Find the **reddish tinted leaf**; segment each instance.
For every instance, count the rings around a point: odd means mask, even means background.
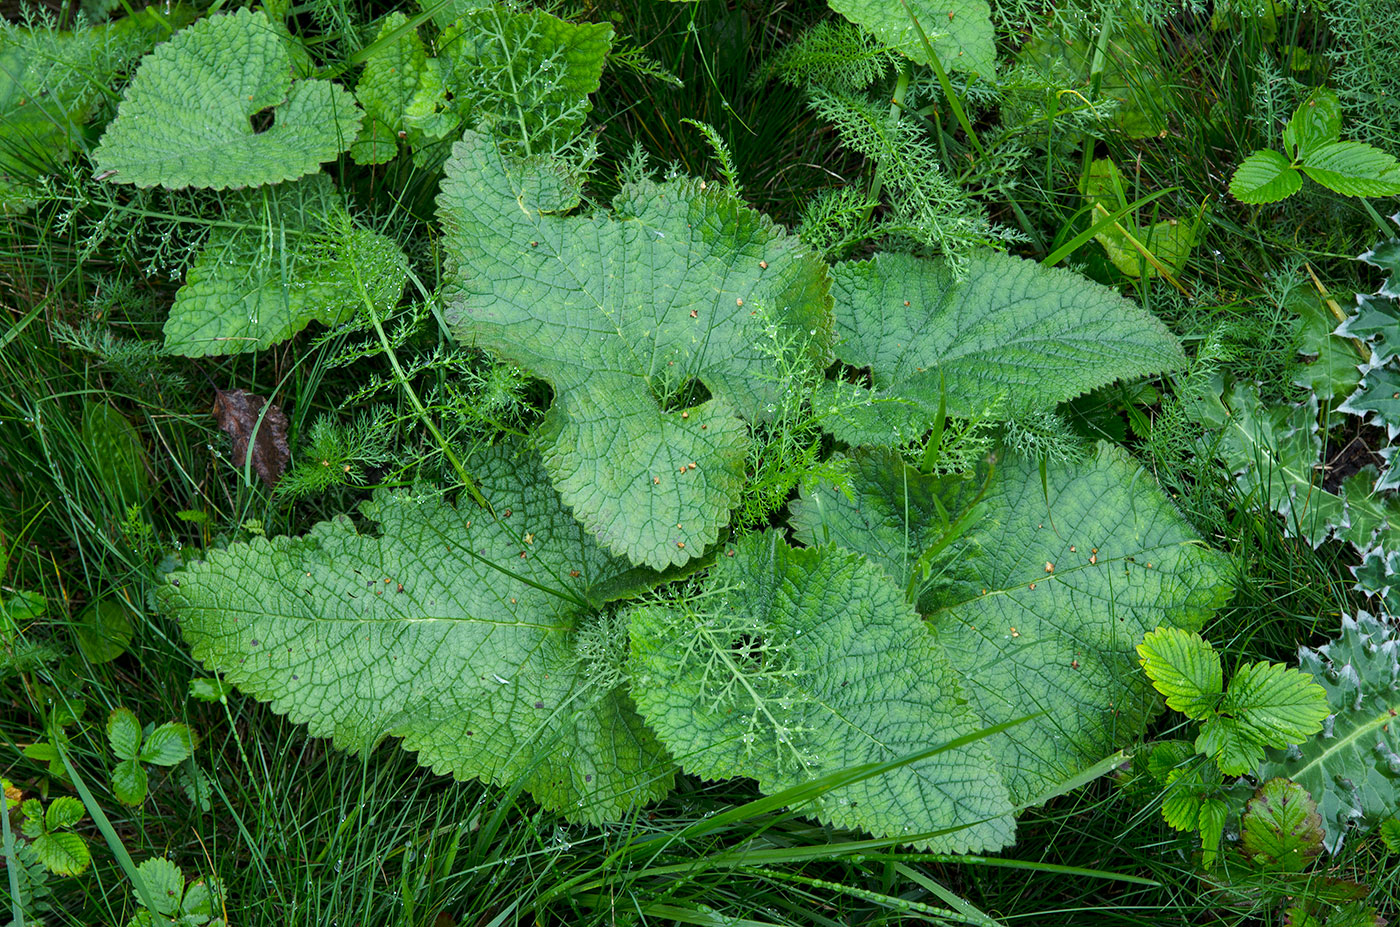
[[[286,439],[287,419],[280,407],[243,390],[223,391],[217,389],[212,413],[217,419],[219,428],[229,435],[233,443],[232,461],[240,468],[245,467],[250,454],[253,469],[269,487],[274,486],[288,464],[290,455]],[[263,415],[264,404],[269,406]]]

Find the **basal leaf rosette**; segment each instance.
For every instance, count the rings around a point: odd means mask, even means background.
[[[686,770],[707,780],[749,776],[768,794],[844,769],[903,758],[978,731],[985,726],[967,706],[960,682],[937,643],[887,574],[865,558],[833,546],[791,549],[776,532],[745,537],[716,561],[700,597],[631,609],[629,674],[639,708]],[[987,744],[975,741],[873,777],[831,789],[800,810],[830,824],[908,839],[922,847],[947,852],[992,850],[1011,844],[1014,825],[1006,789]]]
[[[1065,782],[1138,736],[1154,708],[1155,695],[1137,665],[1134,647],[1157,626],[1197,628],[1229,597],[1228,558],[1206,547],[1144,471],[1119,449],[1101,443],[1095,456],[1082,463],[1047,463],[1043,482],[1038,464],[1013,458],[998,463],[985,489],[974,525],[955,545],[938,582],[919,599],[931,628],[961,677],[974,711],[990,726],[1040,711],[1044,714],[988,741],[1015,803],[1025,803]],[[912,559],[940,538],[943,529],[929,523],[936,506],[921,501],[938,494],[954,513],[970,493],[964,488],[954,495],[889,452],[858,452],[852,472],[854,501],[828,486],[806,493],[794,506],[793,522],[799,539],[813,543],[829,539],[866,555],[897,576],[909,574]]]
[[[773,337],[805,346],[804,363],[824,367],[831,342],[826,266],[762,215],[746,208],[718,186],[688,180],[628,185],[613,210],[561,216],[559,165],[506,157],[491,138],[469,131],[449,160],[438,204],[446,235],[448,321],[458,337],[510,358],[554,387],[555,400],[540,435],[546,467],[565,502],[608,549],[655,568],[687,562],[715,541],[739,495],[751,422],[768,417],[783,388],[763,339]],[[675,396],[692,396],[697,383],[710,399],[676,409]]]
[[[853,367],[869,368],[873,389],[849,383],[831,383],[823,393],[823,426],[850,444],[903,444],[918,437],[938,413],[941,394],[946,396],[946,412],[955,416],[1007,415],[1045,409],[1111,382],[1178,369],[1186,363],[1180,345],[1160,321],[1114,291],[1072,273],[1008,255],[988,252],[971,256],[961,277],[948,261],[879,253],[869,260],[838,263],[831,269],[838,358]]]
[[[115,120],[109,126],[93,156],[99,172],[112,172],[113,182],[176,189],[194,187],[221,189],[276,183],[312,173],[348,149],[358,133],[363,115],[350,92],[327,80],[293,79],[294,65],[289,35],[262,12],[244,9],[207,18],[183,30],[144,59],[129,84]]]
[[[306,537],[262,539],[234,545],[174,574],[157,595],[162,606],[176,616],[195,656],[244,691],[345,748],[361,751],[392,735],[437,772],[507,784],[519,779],[543,806],[589,822],[614,820],[670,790],[673,764],[635,711],[620,681],[626,636],[596,610],[605,598],[638,590],[650,580],[599,549],[559,502],[539,466],[514,444],[479,455],[471,464],[481,490],[493,502],[498,518],[465,502],[457,509],[432,492],[380,491],[360,512],[376,526],[373,533],[358,531],[346,516],[317,525]]]

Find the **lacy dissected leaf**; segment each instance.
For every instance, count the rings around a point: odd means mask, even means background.
[[[39,195],[38,179],[62,161],[80,143],[82,126],[94,114],[115,75],[170,32],[166,22],[178,27],[192,14],[186,6],[176,6],[160,15],[154,10],[142,10],[116,21],[69,32],[46,28],[30,28],[0,20],[0,214],[28,208]]]
[[[360,533],[345,516],[319,525],[303,538],[258,539],[210,554],[208,560],[175,573],[158,598],[178,619],[196,657],[244,690],[345,748],[366,749],[386,735],[396,736],[434,770],[506,784],[520,778],[542,805],[588,821],[610,820],[667,792],[672,766],[618,684],[626,637],[601,646],[596,631],[601,597],[636,591],[649,580],[600,550],[562,506],[537,463],[514,446],[487,451],[469,464],[481,490],[492,502],[500,520],[466,503],[455,509],[435,494],[381,491],[361,509],[377,533]],[[584,660],[575,644],[582,635],[593,641]]]
[[[1143,668],[1157,690],[1165,696],[1167,706],[1195,720],[1205,719],[1219,703],[1223,688],[1223,674],[1219,654],[1196,632],[1179,628],[1163,627],[1148,633],[1136,649]]]
[[[164,326],[165,351],[191,356],[239,353],[266,348],[302,330],[314,320],[331,325],[348,319],[369,300],[382,315],[399,302],[407,276],[407,260],[392,239],[355,224],[327,175],[319,174],[294,182],[233,193],[226,215],[237,227],[216,229],[191,267]]]
[[[940,4],[928,0],[835,0],[830,0],[830,8],[867,29],[885,44],[919,64],[930,65],[931,59],[919,33],[920,29],[945,69],[979,74],[990,79],[995,76],[995,48],[990,6],[983,0],[949,0]]]
[[[289,462],[290,453],[286,438],[288,422],[285,413],[274,403],[268,407],[265,399],[242,390],[225,391],[216,389],[212,413],[219,426],[232,440],[232,461],[240,470],[248,465],[250,457],[253,470],[269,488],[275,485]]]
[[[764,217],[742,206],[723,190],[690,180],[624,186],[612,215],[602,212],[566,217],[543,212],[537,201],[559,183],[549,164],[509,161],[489,138],[470,132],[454,149],[439,199],[448,256],[448,320],[458,337],[511,359],[551,384],[556,397],[541,436],[546,467],[565,502],[607,548],[654,567],[684,563],[716,539],[739,495],[749,437],[744,419],[763,419],[780,400],[782,389],[764,346],[765,326],[806,347],[806,363],[824,367],[830,338],[826,267]],[[713,399],[684,409],[662,405],[697,380]]]
[[[1242,818],[1241,833],[1243,849],[1256,864],[1291,872],[1302,872],[1321,851],[1323,838],[1322,821],[1317,812],[1315,803],[1303,787],[1287,779],[1273,778],[1264,783],[1250,802]]]
[[[748,775],[769,794],[845,768],[901,758],[984,727],[966,707],[956,674],[899,589],[882,570],[863,558],[834,547],[793,549],[772,532],[745,538],[711,571],[706,594],[681,605],[652,605],[632,610],[629,673],[639,708],[686,770],[709,780]],[[825,793],[808,811],[827,823],[892,837],[955,828],[950,833],[919,839],[919,845],[952,853],[1000,848],[1010,843],[1014,827],[1005,788],[986,745],[976,742]]]
[[[1101,56],[1099,52],[1099,32],[1085,19],[1056,15],[1032,35],[1019,51],[1016,59],[1053,85],[1073,90],[1076,103],[1090,98],[1097,104],[1108,103],[1114,107],[1110,118],[1131,138],[1155,137],[1167,129],[1166,114],[1171,106],[1164,88],[1166,77],[1154,30],[1137,17],[1118,17]],[[1062,105],[1056,96],[1056,111]]]
[[[117,114],[93,155],[99,171],[113,171],[112,181],[142,186],[232,188],[281,182],[309,174],[347,150],[359,131],[363,114],[348,91],[327,80],[295,79],[289,35],[261,11],[242,10],[207,18],[178,33],[143,60],[127,89]]]
[[[1035,262],[990,252],[971,256],[961,280],[949,263],[889,253],[833,266],[832,275],[839,358],[852,366],[870,368],[874,390],[836,384],[828,388],[821,403],[825,427],[847,443],[901,444],[918,436],[938,412],[941,390],[946,390],[947,413],[962,417],[1041,410],[1117,380],[1179,368],[1186,362],[1179,343],[1156,318],[1112,290],[1064,270],[1045,268]]]
[[[1318,733],[1294,748],[1271,750],[1255,774],[1260,778],[1287,777],[1307,789],[1317,805],[1325,832],[1324,844],[1329,852],[1337,853],[1348,833],[1367,834],[1382,822],[1400,812],[1400,727],[1395,720],[1400,708],[1400,641],[1393,624],[1360,611],[1355,618],[1343,616],[1341,636],[1317,649],[1300,648],[1299,667],[1325,689],[1332,713]]]
[[[1239,202],[1253,205],[1273,203],[1284,199],[1298,192],[1302,185],[1302,177],[1285,156],[1270,149],[1255,151],[1236,168],[1229,185],[1230,192]]]
[[[931,624],[963,678],[974,708],[987,724],[999,723],[1042,710],[1047,713],[991,741],[1015,803],[1026,802],[1098,761],[1140,733],[1156,699],[1137,666],[1133,649],[1146,632],[1162,625],[1196,629],[1228,596],[1227,557],[1205,547],[1143,470],[1122,451],[1102,444],[1095,458],[1083,464],[1047,465],[1048,506],[1037,464],[1011,459],[998,466],[981,502],[982,512],[957,549],[975,548],[976,556],[952,559],[940,601],[927,604]],[[899,486],[908,479],[914,501],[926,495],[913,473],[870,480],[870,468],[857,466],[851,475],[855,501],[823,489],[819,506],[808,493],[793,509],[800,537],[821,540],[826,532],[900,576],[909,566],[895,539],[907,523],[912,551],[927,537],[918,523],[927,516],[912,505],[906,510]]]

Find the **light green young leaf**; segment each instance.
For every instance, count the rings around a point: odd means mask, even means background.
[[[87,869],[91,861],[90,851],[82,836],[72,832],[46,833],[34,839],[32,843],[32,848],[42,865],[54,874],[66,876],[79,875]]]
[[[1310,150],[1303,157],[1301,168],[1310,178],[1328,188],[1343,195],[1361,197],[1400,195],[1400,163],[1393,155],[1364,143],[1348,141],[1329,143]]]
[[[194,746],[192,734],[188,726],[177,722],[168,722],[154,729],[141,747],[138,761],[163,766],[172,766],[181,762],[192,754]]]
[[[1391,818],[1379,823],[1377,830],[1386,848],[1393,854],[1400,854],[1400,818]]]
[[[1319,87],[1299,107],[1290,119],[1283,132],[1283,140],[1286,152],[1290,158],[1306,161],[1309,154],[1316,148],[1339,140],[1341,125],[1341,109],[1337,94],[1329,88]]]
[[[190,697],[203,701],[210,702],[221,701],[234,691],[233,686],[215,677],[199,677],[191,680],[189,691]]]
[[[928,53],[911,19],[912,14],[945,69],[979,74],[989,79],[995,77],[995,48],[990,6],[985,0],[951,0],[941,4],[927,0],[845,0],[830,0],[830,8],[867,29],[885,44],[919,64],[931,65]]]
[[[765,323],[807,347],[802,360],[819,370],[827,362],[830,327],[826,267],[763,216],[742,206],[721,188],[689,180],[625,186],[614,212],[565,217],[543,211],[540,192],[558,183],[557,166],[508,160],[490,139],[469,131],[448,164],[438,204],[446,235],[448,320],[460,340],[489,348],[551,383],[555,401],[540,435],[546,468],[567,506],[608,549],[655,568],[687,562],[715,541],[742,489],[749,422],[765,420],[780,401],[782,387],[762,346]],[[694,405],[693,382],[698,382],[714,398]]]
[[[1194,720],[1202,720],[1208,717],[1219,702],[1223,686],[1222,668],[1218,653],[1198,633],[1179,628],[1163,627],[1148,633],[1136,649],[1143,667],[1155,688],[1165,696],[1168,707]]]
[[[712,570],[706,594],[683,605],[656,605],[632,609],[629,673],[639,708],[687,770],[708,780],[749,775],[768,794],[847,767],[896,759],[976,731],[985,726],[966,706],[957,677],[930,634],[887,575],[863,558],[835,548],[792,549],[774,532],[746,537]],[[891,837],[957,827],[954,831],[919,843],[945,853],[990,850],[1010,844],[1014,828],[1009,800],[991,753],[981,741],[824,794],[808,812],[827,823]]]
[[[1332,714],[1320,732],[1293,748],[1267,751],[1267,759],[1253,772],[1260,778],[1287,777],[1307,789],[1315,801],[1325,829],[1324,847],[1331,853],[1337,853],[1348,834],[1363,835],[1400,812],[1400,726],[1395,719],[1400,710],[1400,640],[1393,626],[1362,611],[1355,618],[1343,615],[1341,636],[1317,649],[1301,648],[1298,663],[1326,692]]]
[[[1201,723],[1195,743],[1198,752],[1214,760],[1224,774],[1234,776],[1244,775],[1252,770],[1264,757],[1264,746],[1253,736],[1252,732],[1233,717],[1225,716],[1214,716]]]
[[[1260,662],[1243,666],[1235,672],[1218,707],[1220,712],[1235,719],[1244,733],[1262,745],[1283,748],[1301,741],[1320,730],[1324,719],[1330,714],[1326,693],[1309,674],[1283,665]],[[1222,765],[1223,772],[1232,772]]]
[[[1095,458],[1083,464],[1047,463],[1044,485],[1037,463],[1012,458],[998,465],[975,525],[957,545],[940,595],[924,601],[930,623],[962,677],[974,709],[990,725],[1042,710],[1047,713],[989,741],[1016,803],[1029,800],[1130,742],[1153,709],[1155,695],[1133,659],[1133,648],[1145,632],[1164,625],[1196,629],[1229,597],[1228,559],[1205,547],[1145,472],[1118,448],[1101,444]],[[905,550],[917,550],[924,536],[926,484],[910,473],[869,480],[866,466],[852,472],[853,502],[825,486],[803,496],[793,515],[801,537],[849,544],[897,577],[908,570]],[[903,484],[917,504],[905,509]]]
[[[112,771],[112,784],[113,794],[123,803],[132,806],[140,805],[145,799],[148,792],[148,777],[144,768],[136,758],[121,761]]]
[[[1173,218],[1163,219],[1146,228],[1140,227],[1130,213],[1095,235],[1114,265],[1127,276],[1151,278],[1160,274],[1157,265],[1149,261],[1130,239],[1135,239],[1163,266],[1173,273],[1183,267],[1195,242],[1196,223],[1189,220],[1184,222]],[[1096,224],[1126,204],[1120,171],[1112,159],[1095,159],[1079,186],[1088,204],[1093,205],[1093,220]]]
[[[137,869],[155,906],[153,913],[172,917],[179,912],[180,903],[184,893],[185,880],[181,871],[173,862],[164,858],[151,858],[141,863]],[[142,897],[133,890],[133,895],[139,905],[144,903]]]
[[[50,832],[73,826],[85,816],[85,808],[79,799],[69,796],[61,796],[53,799],[47,809],[45,816],[45,827]]]
[[[294,65],[288,33],[261,11],[244,10],[211,16],[182,31],[144,59],[128,86],[117,114],[93,155],[99,172],[114,171],[113,181],[141,186],[231,188],[276,183],[318,171],[318,166],[347,150],[359,131],[362,113],[349,92],[327,80],[293,80]],[[254,123],[266,109],[273,123],[259,132]]]
[[[561,504],[537,462],[515,443],[485,451],[467,464],[499,519],[465,502],[456,509],[431,492],[380,492],[360,510],[377,529],[361,534],[347,516],[319,525],[303,538],[256,539],[215,552],[157,593],[162,606],[177,615],[195,656],[236,686],[346,749],[363,750],[392,735],[435,771],[507,784],[520,779],[542,805],[586,822],[613,820],[667,792],[674,767],[619,685],[626,631],[612,633],[596,610],[608,599],[637,592],[660,579],[603,553]]]
[[[1264,783],[1249,802],[1242,819],[1241,830],[1243,848],[1256,865],[1292,872],[1302,872],[1321,851],[1323,835],[1322,821],[1317,812],[1315,803],[1303,787],[1287,779],[1273,778]]]
[[[898,445],[918,437],[937,413],[941,390],[946,390],[947,414],[970,418],[992,411],[1006,415],[1045,409],[1111,382],[1181,368],[1186,360],[1178,342],[1158,320],[1114,291],[1072,273],[989,251],[969,258],[963,279],[946,262],[882,253],[867,261],[842,262],[832,268],[839,359],[855,367],[870,367],[874,389],[831,386],[819,401],[825,426],[841,439],[865,443],[883,431],[882,443]]]
[[[354,224],[344,203],[327,176],[319,174],[294,183],[259,188],[235,195],[226,216],[241,227],[215,231],[190,269],[184,286],[179,290],[164,329],[166,351],[189,356],[229,354],[266,348],[295,334],[315,320],[329,325],[344,321],[364,306],[364,287],[377,312],[384,313],[400,299],[407,276],[407,260],[390,238]]]
[[[1277,202],[1295,194],[1302,187],[1302,177],[1287,158],[1274,150],[1264,149],[1255,152],[1249,156],[1236,168],[1229,185],[1230,193],[1241,203],[1256,205]]]
[[[130,709],[118,707],[110,713],[107,722],[107,735],[114,754],[121,760],[132,760],[139,754],[142,728],[134,713]]]

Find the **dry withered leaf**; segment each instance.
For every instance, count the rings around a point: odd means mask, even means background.
[[[240,389],[225,391],[216,388],[212,414],[216,417],[219,428],[229,435],[233,443],[232,462],[242,469],[251,453],[253,469],[269,487],[275,486],[291,458],[286,438],[288,421],[284,413],[275,403],[270,404],[263,398]],[[266,403],[268,407],[265,416],[262,409]]]

